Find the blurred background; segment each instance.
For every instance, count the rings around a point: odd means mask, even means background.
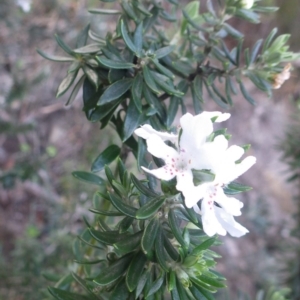
[[[51,299],[46,290],[47,285],[52,285],[44,277],[54,279],[52,274],[60,274],[57,279],[75,268],[73,261],[72,244],[76,236],[85,227],[82,217],[92,218],[88,211],[95,189],[76,180],[71,174],[75,170],[89,170],[92,162],[109,141],[111,134],[108,129],[100,132],[98,123],[88,123],[83,113],[80,93],[71,107],[66,107],[67,95],[55,100],[56,89],[67,72],[64,64],[47,61],[37,54],[36,48],[57,55],[61,54],[53,36],[56,32],[72,47],[79,31],[89,22],[94,30],[104,34],[114,28],[114,22],[89,15],[86,9],[99,6],[99,0],[50,0],[44,1],[0,0],[0,7],[0,300],[32,300]],[[251,232],[241,239],[223,238],[224,244],[215,250],[222,255],[217,269],[228,278],[229,299],[239,299],[237,295],[248,294],[252,300],[257,291],[270,285],[291,287],[292,291],[291,299],[300,299],[300,188],[300,87],[299,82],[300,66],[299,62],[294,64],[291,78],[270,98],[252,88],[252,95],[258,104],[254,108],[242,98],[236,97],[231,119],[227,122],[228,132],[233,135],[231,143],[241,145],[251,143],[250,154],[257,156],[257,164],[239,180],[254,189],[240,197],[244,204],[243,215],[237,219]],[[266,37],[272,28],[278,27],[280,33],[291,33],[291,49],[298,53],[300,48],[300,5],[298,0],[281,1],[267,0],[268,4],[281,6],[280,10],[272,16],[263,16],[261,25],[250,25],[238,20],[233,21],[241,32],[246,33],[247,45],[252,45],[257,39]],[[205,110],[219,109],[209,99],[206,104]]]

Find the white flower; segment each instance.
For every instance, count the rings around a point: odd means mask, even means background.
[[[195,211],[202,215],[203,227],[207,235],[211,236],[217,233],[221,235],[225,235],[227,231],[233,236],[239,237],[249,231],[236,222],[233,217],[241,214],[242,203],[238,200],[225,195],[222,187],[235,179],[251,167],[255,162],[255,158],[250,156],[245,159],[240,163],[236,163],[244,153],[243,148],[236,146],[232,146],[228,148],[228,142],[223,135],[219,135],[212,141],[206,141],[213,131],[213,121],[217,122],[221,122],[229,118],[230,114],[223,114],[219,112],[204,112],[194,117],[189,113],[180,118],[180,122],[182,131],[178,145],[178,150],[165,144],[164,140],[170,140],[177,145],[176,140],[179,136],[166,133],[157,132],[149,125],[145,125],[135,131],[138,136],[146,139],[148,151],[153,155],[164,160],[165,164],[162,168],[151,170],[143,167],[143,170],[156,176],[157,178],[168,181],[176,177],[177,180],[176,189],[182,192],[187,207],[194,207]],[[193,170],[204,170],[209,170],[216,176],[212,182],[204,182],[195,186],[193,175]],[[201,208],[201,212],[197,204],[202,199]]]
[[[225,120],[229,118],[230,114],[223,114],[219,112],[212,112],[210,113],[203,113],[194,117],[188,113],[183,116],[180,120],[181,126],[183,130],[180,139],[178,151],[164,143],[165,140],[170,140],[176,143],[178,136],[166,133],[157,132],[149,125],[145,125],[135,131],[137,135],[147,140],[147,147],[149,152],[156,157],[163,159],[166,162],[164,166],[155,170],[150,170],[143,167],[143,170],[163,180],[170,180],[176,176],[177,178],[177,189],[182,192],[181,186],[193,184],[192,169],[206,169],[206,162],[201,159],[201,151],[208,151],[201,148],[206,142],[207,137],[213,132],[213,127],[212,118],[216,118],[216,122]]]
[[[253,7],[255,0],[241,0],[240,4],[241,4],[243,8],[247,9],[251,9]]]
[[[238,216],[242,214],[240,210],[243,206],[243,203],[232,197],[227,197],[224,192],[222,187],[228,184],[235,179],[248,170],[256,161],[255,157],[249,156],[239,163],[236,163],[244,153],[244,149],[235,145],[228,148],[228,142],[223,135],[215,138],[215,143],[212,144],[215,149],[210,153],[211,157],[206,159],[211,163],[210,173],[211,171],[215,175],[215,179],[211,182],[205,182],[197,186],[192,186],[184,193],[186,206],[190,208],[194,207],[195,211],[202,215],[203,228],[207,235],[212,236],[217,233],[217,234],[224,235],[228,232],[235,237],[240,237],[249,231],[246,228],[242,226],[234,220],[233,216]],[[201,212],[199,209],[197,203],[202,198],[201,207]]]

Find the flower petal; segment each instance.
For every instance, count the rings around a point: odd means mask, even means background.
[[[227,197],[221,187],[218,187],[216,196],[213,200],[219,204],[226,212],[234,216],[238,216],[241,215],[241,208],[243,207],[243,203],[237,199],[232,197]]]
[[[209,236],[212,236],[217,233],[221,235],[226,235],[226,231],[222,226],[217,218],[215,214],[215,207],[213,203],[214,202],[208,199],[210,198],[206,198],[202,200],[201,208],[202,218],[203,228],[204,232]]]
[[[166,160],[171,157],[173,158],[177,158],[179,156],[178,155],[177,151],[173,148],[165,144],[164,142],[159,136],[155,135],[152,135],[146,140],[147,144],[147,148],[148,152],[149,152],[156,157]]]
[[[135,134],[144,139],[148,139],[152,134],[154,134],[162,138],[162,140],[168,140],[176,142],[178,138],[178,135],[172,134],[174,133],[162,132],[156,131],[151,125],[147,124],[144,125],[134,131],[135,133]]]
[[[210,119],[206,117],[201,114],[193,116],[189,113],[187,113],[180,118],[180,122],[182,129],[182,134],[180,138],[180,148],[186,150],[192,147],[198,148],[205,143],[206,139],[213,131],[213,125]]]
[[[225,121],[230,118],[231,115],[228,113],[222,113],[218,111],[213,111],[215,112],[202,112],[201,115],[207,117],[211,119],[217,117],[215,121],[213,122],[221,122]]]
[[[184,196],[185,200],[184,200],[187,207],[190,208],[197,204],[197,202],[203,198],[206,194],[206,190],[207,186],[204,184],[198,186],[194,186],[193,180],[193,176],[192,171],[188,170],[183,173],[178,174],[177,177],[177,182],[176,189],[182,192]]]
[[[247,229],[240,224],[235,221],[232,215],[231,215],[226,212],[221,208],[215,207],[215,215],[217,219],[219,222],[230,235],[234,237],[240,237],[244,235],[249,232]]]
[[[212,172],[216,174],[219,169],[221,165],[224,154],[228,146],[228,140],[222,135],[215,137],[214,141],[205,143],[198,151],[191,149],[196,153],[192,156],[196,157],[196,159],[192,159],[191,163],[192,167],[193,168],[198,170],[203,169],[211,170]]]
[[[225,184],[229,183],[237,178],[244,173],[256,163],[256,158],[253,156],[247,156],[241,163],[235,164],[233,166],[230,171],[229,169],[227,172],[226,178],[224,178],[222,179],[222,183]]]
[[[157,169],[151,170],[144,167],[141,168],[146,172],[149,173],[162,180],[168,181],[174,178],[175,177],[174,173],[172,176],[170,172],[169,172],[163,167]]]

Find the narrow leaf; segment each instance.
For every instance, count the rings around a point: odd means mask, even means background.
[[[123,62],[109,59],[103,56],[97,56],[96,59],[98,61],[103,65],[110,68],[115,69],[125,69],[134,68],[135,66],[134,64],[127,62]]]
[[[161,196],[159,196],[150,200],[144,205],[136,212],[136,218],[139,219],[147,219],[153,215],[155,214],[165,201],[165,197]]]
[[[74,71],[76,72],[69,73],[63,80],[60,84],[57,91],[56,96],[57,98],[64,94],[70,87],[72,85],[74,81],[77,76],[78,71]]]
[[[136,28],[134,35],[134,44],[137,50],[137,53],[140,55],[142,51],[143,43],[143,23],[141,22]]]
[[[95,14],[113,15],[123,14],[122,13],[122,12],[118,10],[110,9],[94,9],[96,8],[88,10],[90,13]]]
[[[111,201],[115,208],[124,214],[131,217],[135,217],[135,216],[137,209],[127,204],[123,201],[122,200],[119,196],[115,195],[116,194],[109,193],[109,196]]]
[[[144,270],[144,267],[147,261],[147,257],[142,253],[144,252],[138,252],[131,262],[128,269],[126,276],[126,284],[130,292],[134,291],[136,288],[139,282],[139,280]]]
[[[142,97],[143,83],[143,79],[139,72],[135,77],[133,81],[133,83],[131,89],[132,98],[139,112],[142,112]]]
[[[241,82],[240,81],[239,86],[241,91],[244,97],[250,104],[255,105],[256,105],[256,103],[254,99],[250,96],[243,83]]]
[[[99,176],[96,175],[88,172],[82,171],[75,171],[71,174],[76,178],[82,181],[84,181],[92,184],[99,185],[105,185],[106,183],[104,179]]]
[[[94,172],[98,172],[104,169],[105,165],[107,165],[109,164],[117,158],[120,153],[121,149],[117,146],[115,145],[111,145],[105,149],[95,160],[92,165],[91,171]]]
[[[90,228],[89,231],[93,238],[100,242],[108,245],[112,245],[128,237],[128,235],[126,234],[120,234],[119,232],[115,231],[110,231],[104,232],[98,231],[94,229]]]
[[[113,263],[106,268],[102,269],[101,270],[100,274],[93,280],[96,284],[103,286],[107,285],[115,281],[122,276],[131,261],[132,255],[129,254],[122,257],[118,260]]]
[[[126,45],[132,52],[137,53],[138,53],[138,50],[134,44],[129,36],[123,20],[121,20],[121,33],[123,38]]]
[[[141,245],[142,249],[145,254],[151,253],[154,242],[156,239],[159,226],[159,223],[157,219],[155,218],[153,218],[147,225],[144,231],[144,233],[141,241]]]
[[[100,98],[97,104],[97,105],[101,106],[102,105],[113,101],[119,98],[129,90],[132,84],[133,80],[128,78],[126,78],[118,81],[109,86],[104,92]]]
[[[49,290],[49,291],[52,296],[59,300],[89,300],[90,298],[90,297],[82,295],[79,294],[66,291],[51,287],[47,289]]]
[[[57,34],[55,34],[55,38],[60,47],[67,53],[72,56],[74,55],[74,51],[66,44],[65,43]]]
[[[132,182],[139,191],[143,194],[149,197],[157,197],[158,195],[158,194],[147,187],[132,174],[131,173],[131,178]]]
[[[65,57],[55,56],[48,54],[39,49],[36,49],[36,50],[40,55],[46,59],[51,60],[49,61],[62,62],[73,62],[74,60],[74,58],[69,57]]]

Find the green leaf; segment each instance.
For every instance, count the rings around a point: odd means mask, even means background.
[[[192,277],[190,277],[190,279],[193,283],[194,284],[196,285],[198,289],[201,288],[207,291],[214,293],[218,290],[217,289],[209,284],[206,283],[201,280],[197,277],[198,278]]]
[[[89,13],[96,14],[112,15],[114,15],[122,14],[122,12],[118,10],[112,9],[91,9],[87,11],[91,12]]]
[[[121,280],[115,287],[110,295],[110,298],[108,299],[115,300],[127,300],[132,298],[129,298],[129,292],[126,285],[125,280]]]
[[[77,48],[79,48],[85,46],[87,42],[88,34],[88,33],[90,29],[90,24],[88,24],[79,34],[77,38],[76,47]]]
[[[147,203],[137,210],[136,214],[136,218],[139,219],[147,219],[154,215],[159,209],[163,204],[165,201],[165,197],[163,196],[159,196],[150,200],[149,199]]]
[[[255,105],[256,105],[256,102],[255,101],[250,95],[246,89],[243,83],[241,82],[239,82],[239,86],[242,93],[244,97],[250,104]]]
[[[115,244],[114,245],[115,248],[121,251],[121,253],[126,253],[131,252],[137,248],[140,244],[143,232],[144,231],[140,231],[126,238]]]
[[[46,59],[51,60],[49,61],[62,62],[71,62],[75,61],[74,58],[68,57],[54,56],[46,53],[39,49],[36,49],[36,50],[40,55]]]
[[[130,88],[132,84],[133,80],[128,78],[125,78],[111,84],[104,92],[100,98],[97,104],[99,106],[103,105],[104,104],[109,103],[119,98],[127,92]]]
[[[237,39],[242,39],[244,36],[241,32],[237,30],[233,27],[227,23],[223,23],[223,27],[226,31],[229,34],[233,37]]]
[[[122,79],[126,76],[126,70],[124,69],[110,69],[109,72],[108,77],[110,84],[111,84]]]
[[[162,233],[164,237],[164,246],[166,250],[169,255],[174,261],[178,261],[179,259],[179,254],[170,241],[164,232],[162,232]]]
[[[131,217],[135,217],[135,216],[137,209],[125,203],[120,197],[115,194],[109,193],[109,196],[111,201],[115,208],[124,214]]]
[[[133,133],[138,126],[145,121],[145,119],[144,115],[139,112],[133,100],[134,99],[131,99],[128,107],[124,122],[123,131],[123,138],[122,140],[123,142],[130,138]]]
[[[96,56],[96,60],[100,62],[103,65],[112,69],[127,69],[134,68],[135,66],[134,64],[127,62],[118,61],[109,59],[103,56]]]
[[[94,229],[90,228],[89,231],[93,238],[100,242],[108,245],[112,245],[122,240],[127,238],[129,236],[126,234],[121,234],[117,231],[110,231],[104,232],[98,231]]]
[[[178,97],[172,96],[170,99],[170,103],[168,109],[167,117],[167,121],[166,123],[168,128],[170,128],[174,121],[178,110],[179,106],[180,99]]]
[[[158,88],[150,71],[148,67],[146,65],[142,68],[144,79],[144,81],[151,90],[157,94],[159,94],[159,95],[163,93],[163,91]]]
[[[269,48],[270,44],[274,38],[278,30],[277,28],[274,28],[270,33],[266,39],[265,40],[263,45],[262,52],[263,53]]]
[[[182,298],[180,298],[180,296],[178,292],[177,287],[178,286],[174,285],[172,290],[171,291],[171,296],[172,300],[182,300]]]
[[[131,262],[128,269],[126,276],[126,284],[130,292],[134,291],[137,287],[142,274],[144,270],[144,267],[147,261],[147,257],[142,253],[144,252],[138,252]]]
[[[123,20],[121,20],[121,33],[123,38],[126,45],[132,52],[137,53],[138,53],[138,49],[137,48],[134,44],[129,36]]]
[[[75,79],[77,76],[78,71],[74,71],[76,72],[68,73],[68,74],[63,80],[60,84],[57,91],[56,96],[57,98],[63,95],[70,87],[73,83]]]
[[[129,254],[122,257],[107,267],[108,268],[101,269],[100,273],[93,281],[97,284],[103,286],[107,285],[115,281],[123,275],[123,274],[126,270],[131,260],[132,256],[133,255]]]
[[[173,46],[167,46],[159,49],[155,51],[155,58],[158,59],[159,59],[166,56],[172,52],[175,48],[175,46],[171,45]]]
[[[210,298],[206,298],[202,292],[200,291],[193,285],[194,286],[189,287],[189,288],[191,292],[195,298],[195,299],[200,300],[206,300]],[[213,298],[211,298],[211,300],[216,300]]]
[[[73,293],[55,288],[51,287],[48,288],[48,289],[51,295],[57,299],[60,300],[89,300],[90,298],[90,297],[82,295],[75,293]]]
[[[65,105],[67,106],[71,104],[72,104],[76,97],[80,89],[83,85],[84,81],[86,77],[87,76],[83,75],[82,76],[78,81],[73,89],[72,93],[70,95],[68,100]]]
[[[248,9],[238,9],[235,14],[237,16],[247,21],[252,23],[256,23],[256,24],[260,22],[259,15],[253,11]]]
[[[96,53],[100,51],[102,47],[103,46],[98,44],[100,43],[93,43],[95,44],[91,44],[78,48],[77,48],[73,50],[75,53],[82,54],[92,54]]]
[[[175,77],[175,75],[168,69],[162,65],[161,65],[157,59],[151,59],[151,60],[156,67],[160,72],[168,77],[173,80]]]
[[[119,232],[122,233],[127,232],[130,227],[133,223],[134,222],[134,218],[127,216],[120,222],[119,222],[118,226],[119,228]],[[127,193],[126,190],[125,193]]]
[[[149,11],[149,10],[144,7],[143,4],[136,1],[133,1],[132,3],[135,8],[139,11],[146,16],[151,17],[152,15]]]
[[[159,223],[157,219],[155,218],[153,218],[147,225],[144,231],[141,242],[141,246],[143,251],[147,256],[147,254],[152,252],[153,244],[154,246],[154,241],[156,240],[157,234],[159,227]]]
[[[149,271],[145,271],[140,277],[139,282],[138,280],[138,285],[137,285],[135,294],[136,300],[138,297],[142,292],[144,288],[146,289],[144,290],[146,290],[148,284],[151,279],[151,277],[149,276],[151,276]],[[146,286],[146,288],[145,287]]]
[[[186,244],[184,239],[183,238],[181,230],[178,224],[179,219],[178,218],[175,213],[173,209],[171,209],[168,215],[169,225],[177,241],[184,247],[186,247]]]
[[[97,72],[93,69],[89,67],[86,65],[84,66],[82,67],[84,68],[82,68],[84,72],[87,77],[96,88],[97,89],[98,89],[99,83],[99,78]]]
[[[55,34],[55,38],[60,47],[67,53],[72,56],[75,54],[73,50],[66,44],[65,43],[57,34]]]
[[[211,89],[207,81],[205,79],[204,82],[206,88],[209,95],[216,103],[217,104],[221,107],[225,109],[228,109],[229,108],[227,102],[225,104],[223,100],[218,97],[219,96],[214,93],[217,90],[215,86],[213,86],[213,92]]]
[[[218,288],[222,288],[226,287],[226,285],[218,280],[211,277],[205,276],[206,275],[201,275],[196,278],[207,284],[214,287]]]
[[[227,47],[225,42],[222,39],[221,42],[222,48],[226,56],[233,65],[237,66],[237,61],[236,63],[235,57],[233,57],[231,53]]]
[[[159,77],[159,73],[153,72],[152,73],[153,77],[156,84],[161,87],[164,91],[171,95],[174,95],[180,97],[184,95],[182,92],[176,89],[175,89],[173,84],[170,80],[164,81],[160,75]]]
[[[115,110],[122,101],[124,99],[120,98],[111,102],[97,107],[93,110],[91,114],[90,119],[91,122],[104,121],[106,117],[111,117]]]
[[[92,184],[99,185],[105,185],[106,183],[104,179],[94,174],[88,172],[82,171],[75,171],[71,174],[76,178],[82,181],[84,181]]]
[[[231,88],[232,84],[231,80],[232,81],[231,77],[227,76],[225,80],[226,80],[225,85],[225,87],[226,97],[229,104],[231,107],[233,104],[233,103],[231,95],[231,90],[232,92]]]
[[[143,83],[143,79],[139,72],[135,77],[133,81],[133,83],[131,89],[132,98],[135,104],[135,105],[139,112],[142,112],[142,97]]]
[[[263,42],[262,38],[261,40],[260,38],[255,44],[252,49],[250,59],[250,64],[254,63],[257,57],[258,52]]]
[[[224,193],[230,195],[234,195],[243,192],[250,191],[252,188],[248,186],[246,186],[236,182],[231,182],[231,183],[224,187]]]
[[[159,227],[158,229],[157,236],[155,242],[155,251],[156,257],[158,261],[160,266],[165,272],[169,272],[169,267],[167,264],[167,256],[165,252],[164,243],[164,239],[161,231],[163,230]]]
[[[210,182],[214,181],[216,175],[207,170],[198,170],[192,169],[193,179],[193,183],[194,181],[195,186],[197,186],[202,183],[205,182]]]
[[[132,19],[136,22],[137,22],[138,18],[138,17],[135,12],[131,4],[133,3],[131,2],[129,2],[125,0],[122,0],[121,3],[121,5],[124,11],[128,16],[128,17]]]
[[[200,2],[198,1],[192,1],[190,2],[183,8],[187,15],[192,19],[194,19],[198,17],[200,8]]]
[[[135,186],[140,192],[148,197],[157,197],[158,195],[158,194],[147,187],[132,174],[131,173],[131,178],[132,182]]]
[[[211,247],[214,243],[216,239],[214,238],[216,237],[211,237],[213,238],[209,238],[203,242],[199,245],[194,248],[191,254],[192,255],[197,255],[201,254],[202,251],[206,250]]]
[[[113,210],[106,211],[92,208],[88,210],[92,212],[94,212],[92,213],[108,216],[123,216],[123,213],[122,213],[118,211],[111,211]]]
[[[121,150],[118,146],[114,145],[111,145],[105,149],[95,160],[92,164],[91,171],[95,173],[96,172],[98,172],[104,169],[105,165],[107,165],[109,164],[116,159],[119,155]]]
[[[152,295],[156,293],[161,287],[163,284],[164,280],[164,276],[162,274],[160,277],[155,280],[145,296],[147,298]]]
[[[137,54],[140,55],[141,55],[143,46],[143,23],[141,22],[136,28],[134,35],[134,44],[137,50]]]
[[[101,259],[90,261],[80,261],[75,259],[74,262],[78,264],[85,265],[91,265],[98,264],[106,260],[103,259]]]

